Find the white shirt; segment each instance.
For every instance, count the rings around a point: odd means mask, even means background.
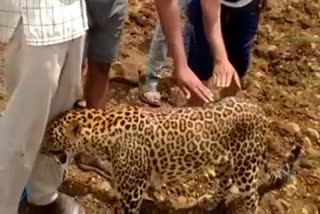
[[[245,6],[252,2],[254,0],[239,0],[236,2],[231,2],[227,0],[221,0],[221,4],[225,5],[226,6],[236,8],[240,8]]]
[[[82,36],[88,28],[87,19],[85,0],[0,0],[0,42],[4,43],[8,43],[12,37],[15,30],[21,18],[23,23],[25,38],[28,45],[39,46],[61,43]]]

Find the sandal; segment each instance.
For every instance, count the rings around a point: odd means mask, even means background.
[[[161,96],[157,89],[153,87],[146,87],[148,86],[146,77],[144,74],[143,76],[140,70],[139,72],[139,82],[138,86],[139,90],[139,96],[140,100],[154,107],[160,107],[161,105]]]
[[[159,92],[157,91],[152,91],[154,90],[149,91],[141,89],[139,91],[139,96],[142,101],[154,107],[160,107],[161,105],[161,96]]]

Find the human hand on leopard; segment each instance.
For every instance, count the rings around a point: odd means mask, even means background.
[[[213,95],[212,93],[200,80],[188,66],[181,68],[175,68],[175,71],[173,72],[174,76],[175,80],[176,79],[178,84],[184,92],[188,99],[190,98],[190,94],[189,90],[196,95],[203,101],[206,103],[213,101]]]
[[[213,74],[213,77],[212,75],[214,85],[218,86],[219,87],[225,88],[229,87],[233,80],[238,88],[241,89],[241,85],[239,77],[236,71],[231,63],[227,60],[222,60],[224,61],[219,61],[215,63]]]
[[[232,65],[228,60],[222,60],[224,61],[219,61],[215,63],[213,74],[211,79],[210,82],[214,86],[221,88],[220,94],[220,98],[222,98],[230,96],[234,96],[240,92],[241,92],[241,86],[240,79],[236,71]]]

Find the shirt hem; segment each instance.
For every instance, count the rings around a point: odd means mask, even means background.
[[[234,8],[240,8],[245,6],[252,2],[254,0],[244,0],[237,2],[232,2],[224,1],[222,0],[221,3],[222,5]]]
[[[68,37],[64,37],[59,39],[59,38],[53,40],[47,41],[37,41],[27,40],[26,38],[26,44],[30,46],[45,46],[54,45],[62,43],[73,40],[85,35],[87,30],[86,27],[83,31]]]

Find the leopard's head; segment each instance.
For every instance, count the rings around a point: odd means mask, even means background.
[[[81,121],[76,118],[72,117],[68,117],[68,114],[67,114],[53,121],[48,127],[45,137],[44,143],[42,145],[41,149],[41,153],[47,156],[53,156],[58,159],[62,162],[68,158],[72,158],[79,153],[86,151],[86,145],[89,141],[91,130],[83,125]]]

